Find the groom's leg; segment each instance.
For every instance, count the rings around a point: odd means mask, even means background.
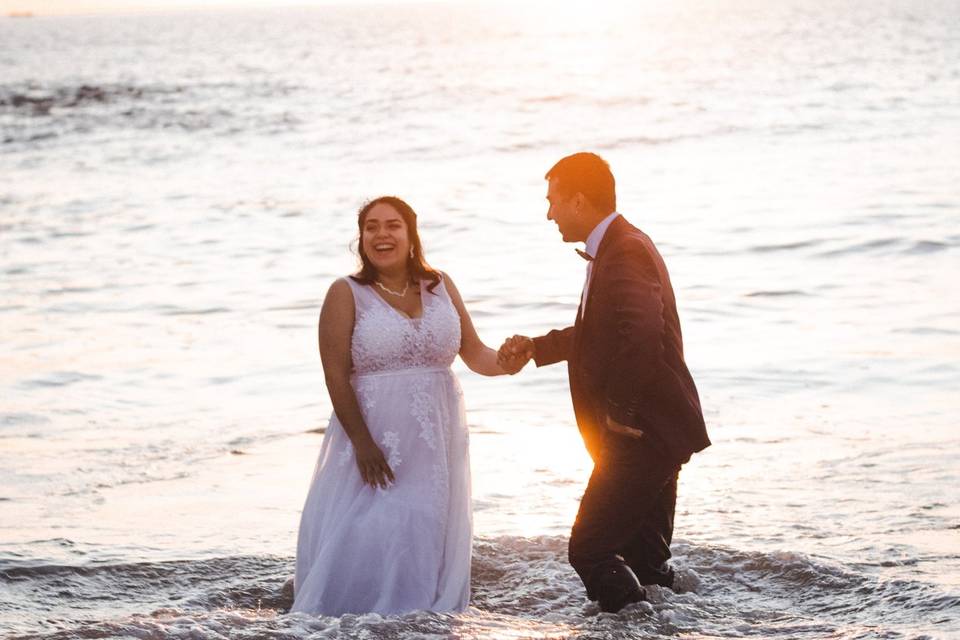
[[[622,554],[626,562],[634,572],[642,585],[656,584],[672,588],[675,573],[668,563],[671,556],[670,546],[672,539],[677,490],[677,474],[666,483],[651,509],[642,519],[642,524],[633,539],[628,542]]]
[[[598,461],[585,491],[570,538],[569,557],[571,563],[583,581],[591,600],[601,599],[606,583],[617,580],[628,569],[623,554],[629,543],[635,539],[645,523],[645,518],[655,507],[665,487],[676,478],[677,466],[664,462],[664,458],[655,450],[641,442],[630,443],[613,440]]]

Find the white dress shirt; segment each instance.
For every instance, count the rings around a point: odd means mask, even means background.
[[[590,257],[595,258],[607,229],[616,217],[620,215],[618,212],[614,211],[597,224],[588,236],[585,242],[585,251]],[[581,299],[581,318],[585,309],[590,283],[592,273],[593,261],[591,260],[587,264],[586,276]]]

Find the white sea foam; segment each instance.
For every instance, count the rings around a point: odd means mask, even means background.
[[[907,615],[890,612],[892,608],[924,615],[931,631],[960,604],[960,597],[917,583],[900,582],[894,590],[885,581],[793,553],[753,554],[682,544],[685,553],[674,558],[686,578],[702,574],[697,592],[678,593],[658,586],[649,587],[649,600],[615,615],[600,613],[596,605],[586,601],[577,577],[565,561],[565,537],[503,538],[478,540],[474,562],[473,595],[470,610],[460,615],[415,612],[402,616],[350,615],[334,618],[285,613],[292,599],[284,587],[294,564],[289,557],[225,557],[194,560],[119,564],[42,565],[33,560],[6,558],[0,560],[0,576],[13,598],[0,607],[0,617],[15,637],[62,638],[108,637],[128,635],[171,638],[269,637],[281,633],[290,638],[371,636],[410,639],[431,635],[467,637],[591,637],[628,638],[674,636],[678,634],[727,635],[733,630],[752,635],[790,620],[790,637],[853,636],[866,630],[896,638],[906,627]],[[55,614],[23,615],[27,597],[61,602]],[[111,605],[109,616],[90,609],[89,602],[120,592],[124,597]]]

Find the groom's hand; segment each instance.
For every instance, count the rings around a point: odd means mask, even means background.
[[[608,429],[625,436],[636,439],[643,438],[644,432],[636,427],[630,427],[617,421],[608,414],[606,418],[606,425]]]
[[[498,351],[497,362],[506,372],[512,375],[520,371],[535,354],[534,342],[528,337],[519,335],[515,335],[505,340]]]

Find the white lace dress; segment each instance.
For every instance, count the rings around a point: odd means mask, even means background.
[[[393,614],[415,610],[459,611],[468,606],[472,534],[468,441],[461,387],[449,368],[460,348],[460,318],[442,282],[431,293],[421,283],[422,318],[411,320],[388,305],[372,288],[346,278],[353,292],[356,314],[351,346],[354,371],[352,382],[368,429],[381,448],[396,478],[387,489],[375,489],[362,482],[351,443],[334,413],[330,420],[301,518],[297,550],[294,611],[328,615],[369,612]]]

